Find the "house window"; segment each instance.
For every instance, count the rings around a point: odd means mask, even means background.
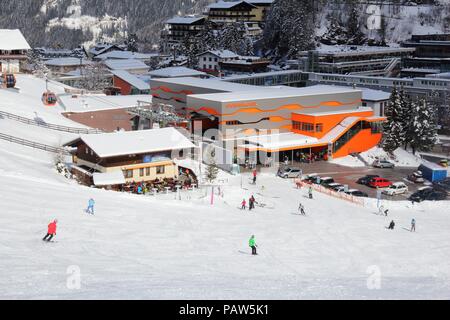
[[[150,176],[150,168],[146,168],[145,171],[146,171],[145,174],[146,176]]]
[[[89,154],[89,149],[87,146],[85,150],[86,155]]]
[[[165,172],[165,166],[157,166],[156,168],[156,172],[158,175],[166,173]]]
[[[140,178],[141,177],[145,176],[144,175],[144,168],[141,168],[139,171]]]
[[[209,69],[212,69],[212,65],[209,65]]]
[[[208,59],[205,57],[203,57],[203,61],[206,61]]]
[[[209,59],[210,63],[212,60],[212,58],[210,56]]]
[[[133,170],[124,170],[123,173],[124,171],[124,175],[126,179],[130,179],[133,178]]]
[[[91,148],[90,153],[92,157],[94,154],[93,150]]]
[[[319,123],[320,124],[316,124],[316,132],[323,132],[323,124]]]
[[[215,58],[214,61],[217,62],[218,60],[218,58]]]

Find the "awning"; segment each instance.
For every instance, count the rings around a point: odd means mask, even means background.
[[[104,173],[94,173],[93,176],[94,185],[99,186],[105,186],[116,185],[125,184],[125,179],[122,170],[118,170],[116,171]]]

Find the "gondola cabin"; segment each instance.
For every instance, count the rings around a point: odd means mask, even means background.
[[[16,79],[14,75],[15,74],[8,74],[4,73],[2,78],[3,82],[3,87],[6,88],[14,88],[16,84]]]
[[[44,105],[48,106],[52,106],[56,105],[57,101],[57,99],[56,95],[52,92],[46,91],[42,96],[42,101]]]

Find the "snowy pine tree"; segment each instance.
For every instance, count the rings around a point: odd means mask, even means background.
[[[385,112],[387,119],[383,126],[383,132],[384,132],[382,144],[383,149],[390,154],[398,148],[403,144],[405,135],[402,119],[402,114],[405,104],[404,97],[398,89],[394,88],[392,92],[389,105],[387,107]]]
[[[264,45],[266,50],[277,59],[285,57],[289,58],[296,57],[299,51],[314,49],[315,45],[315,27],[313,22],[315,11],[313,10],[311,1],[283,0],[275,0],[269,12],[266,23],[266,27],[264,31]]]
[[[409,143],[411,147],[414,155],[418,151],[430,151],[434,146],[437,140],[437,127],[435,119],[435,109],[424,99],[420,99],[422,100],[412,102],[412,120],[408,131],[410,140]]]

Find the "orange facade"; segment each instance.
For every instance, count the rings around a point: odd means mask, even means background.
[[[326,135],[329,131],[335,127],[345,119],[351,117],[368,117],[373,116],[373,111],[366,111],[362,112],[354,112],[334,114],[328,114],[320,115],[322,114],[312,115],[300,114],[292,113],[292,120],[293,124],[292,128],[292,132],[313,137],[320,139]]]

